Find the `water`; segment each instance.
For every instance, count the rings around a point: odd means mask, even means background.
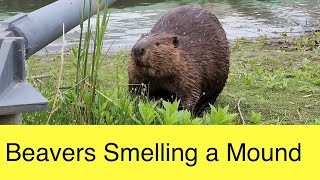
[[[293,34],[320,28],[319,26],[320,16],[311,12],[320,12],[320,0],[179,0],[120,0],[114,4],[110,10],[111,16],[105,40],[105,48],[108,49],[112,43],[111,51],[129,50],[135,42],[140,36],[140,34],[148,32],[158,19],[168,11],[180,5],[191,4],[203,7],[215,13],[222,23],[227,33],[228,39],[233,40],[239,37],[257,37],[260,35],[277,36],[285,31]],[[53,0],[0,0],[0,21],[21,12],[29,12],[55,1]],[[79,26],[68,33],[66,37],[68,45],[71,46],[78,42],[79,34]],[[59,39],[48,46],[44,52],[58,52],[61,45],[61,40]],[[94,27],[95,20],[93,19],[92,26]]]

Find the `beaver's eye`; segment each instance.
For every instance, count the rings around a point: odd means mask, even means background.
[[[156,45],[159,46],[160,44],[160,42],[156,42]]]

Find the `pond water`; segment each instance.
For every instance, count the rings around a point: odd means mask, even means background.
[[[112,44],[112,51],[126,50],[130,49],[135,42],[140,37],[140,33],[147,33],[159,18],[168,11],[180,5],[189,4],[203,7],[215,13],[222,23],[227,33],[228,39],[233,40],[239,37],[257,37],[260,35],[276,36],[284,32],[298,33],[315,29],[319,29],[320,16],[312,12],[320,12],[320,0],[118,0],[110,9],[111,16],[105,40],[105,48],[107,48]],[[51,3],[55,0],[23,0],[23,4],[21,0],[0,0],[0,21],[17,14],[21,12],[29,12]],[[79,36],[79,26],[68,33],[66,37],[69,47],[77,43]],[[46,51],[53,52],[58,52],[62,43],[60,39],[47,46]]]

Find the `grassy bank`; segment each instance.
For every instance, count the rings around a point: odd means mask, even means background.
[[[177,103],[155,102],[147,100],[141,101],[131,98],[127,92],[127,65],[129,57],[128,52],[121,52],[117,54],[105,55],[99,69],[99,74],[97,82],[97,95],[96,104],[92,109],[94,119],[93,124],[233,124],[310,124],[319,123],[320,115],[320,51],[319,47],[320,33],[316,33],[311,35],[294,38],[285,36],[281,39],[269,39],[263,36],[256,39],[239,39],[232,43],[231,66],[231,72],[226,87],[214,105],[217,109],[212,108],[203,118],[193,118],[190,113],[183,111],[177,111]],[[29,124],[86,124],[75,112],[75,107],[80,107],[87,102],[85,98],[80,102],[73,101],[74,96],[72,88],[76,73],[76,59],[70,54],[65,56],[60,97],[58,105],[48,123],[49,111],[45,112],[29,113],[24,114],[24,123]],[[46,56],[33,56],[27,61],[28,71],[28,81],[38,89],[49,101],[49,109],[51,109],[56,92],[56,87],[59,75],[60,65],[60,55],[50,55]],[[223,110],[217,107],[230,107]]]

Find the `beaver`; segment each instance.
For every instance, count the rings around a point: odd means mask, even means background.
[[[129,83],[129,90],[137,94],[141,93],[141,88],[139,88],[141,84],[147,85],[147,90],[150,97],[158,99],[161,98],[166,99],[171,96],[176,97],[181,100],[182,108],[189,110],[198,116],[208,104],[213,104],[223,89],[227,80],[229,72],[229,54],[230,56],[229,46],[225,31],[216,16],[211,12],[202,8],[189,5],[184,5],[172,10],[158,20],[149,33],[141,35],[131,50],[131,58],[128,69]]]

